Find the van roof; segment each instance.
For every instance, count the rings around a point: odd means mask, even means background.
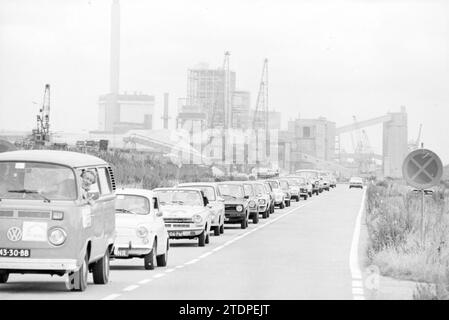
[[[150,198],[154,196],[154,192],[150,190],[145,189],[131,188],[122,188],[118,187],[116,190],[116,194],[118,195],[122,194],[127,195],[136,195],[141,196],[150,197]]]
[[[12,151],[8,152],[0,153],[0,161],[4,161],[43,162],[58,164],[76,168],[78,167],[82,167],[100,165],[108,165],[108,163],[101,159],[97,157],[91,155],[80,153],[67,151],[47,150],[21,150],[17,151]]]

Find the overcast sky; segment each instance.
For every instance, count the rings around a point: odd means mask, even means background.
[[[172,116],[177,111],[177,99],[186,96],[187,69],[200,62],[206,62],[215,68],[222,64],[224,51],[231,51],[231,68],[237,72],[237,88],[251,91],[254,106],[263,59],[269,58],[270,105],[282,113],[283,123],[298,116],[309,118],[324,116],[340,125],[351,123],[353,114],[361,120],[379,116],[391,111],[399,111],[401,105],[406,106],[409,114],[409,139],[416,138],[420,122],[424,125],[423,136],[425,145],[440,153],[445,163],[449,163],[449,1],[367,1],[229,0],[161,1],[121,0],[121,91],[139,91],[156,96],[157,110],[155,121],[156,129],[162,126],[161,115],[163,92],[170,92]],[[34,127],[37,108],[32,102],[41,103],[45,84],[51,83],[52,126],[54,130],[76,131],[97,129],[98,115],[97,97],[109,91],[109,71],[110,9],[112,0],[0,0],[0,130],[30,130]],[[374,151],[381,153],[381,130],[380,126],[367,129]],[[348,136],[345,147],[351,149]]]

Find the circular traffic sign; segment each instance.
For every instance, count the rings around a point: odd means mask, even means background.
[[[402,170],[403,172],[403,177],[410,186],[421,189],[426,189],[434,186],[440,183],[441,178],[443,174],[443,165],[441,160],[437,154],[427,149],[418,149],[409,154],[404,161]]]

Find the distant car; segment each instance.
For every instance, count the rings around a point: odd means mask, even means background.
[[[280,179],[278,180],[279,182],[280,188],[283,190],[285,198],[285,203],[286,207],[290,207],[291,203],[291,198],[290,187],[289,183],[287,179]]]
[[[116,238],[113,251],[113,258],[118,259],[143,258],[145,269],[150,270],[154,269],[156,265],[162,267],[167,265],[169,246],[169,236],[162,217],[162,213],[159,210],[157,200],[153,192],[148,190],[140,189],[118,189],[116,192],[117,196],[116,201]]]
[[[261,180],[260,182],[262,182],[264,186],[267,193],[269,194],[270,198],[270,204],[269,206],[270,210],[270,214],[274,213],[275,209],[275,195],[273,190],[269,182],[265,180]]]
[[[252,183],[254,184],[253,185],[256,196],[258,200],[259,213],[262,214],[262,218],[265,219],[269,217],[270,215],[270,210],[271,200],[269,192],[268,194],[263,183],[256,181]]]
[[[317,170],[309,169],[303,169],[301,170],[297,170],[295,174],[295,175],[306,178],[311,184],[312,186],[312,194],[318,195],[323,191],[323,187],[320,179],[319,178],[319,173],[321,173]]]
[[[281,189],[280,184],[277,180],[267,180],[267,183],[269,183],[273,191],[274,195],[274,202],[275,206],[279,206],[280,209],[284,209],[286,205],[285,194],[283,190]]]
[[[211,219],[212,214],[210,208],[207,198],[200,189],[188,188],[158,188],[153,190],[157,195],[160,209],[163,213],[163,218],[168,231],[169,237],[175,239],[198,239],[198,245],[202,247],[209,243],[210,239]]]
[[[249,219],[252,219],[252,223],[257,224],[259,221],[259,208],[258,203],[259,197],[257,196],[252,182],[245,182],[243,183],[245,196],[249,197],[248,209],[249,207]]]
[[[205,195],[208,199],[209,203],[212,207],[211,211],[213,215],[212,218],[211,228],[214,232],[214,235],[217,236],[224,233],[225,210],[224,199],[220,196],[217,184],[212,182],[196,182],[194,183],[187,183],[179,184],[177,188],[186,188],[184,187],[198,188],[202,190]]]
[[[289,179],[290,184],[296,186],[298,192],[297,194],[297,198],[296,195],[294,191],[292,191],[292,198],[294,194],[297,202],[298,200],[299,202],[299,198],[303,198],[305,200],[312,196],[312,192],[313,192],[311,183],[309,183],[307,179],[303,177],[300,177],[295,176],[291,177],[287,177],[287,179]]]
[[[352,177],[349,182],[349,188],[362,188],[363,190],[363,179],[359,177]]]
[[[337,180],[334,175],[330,175],[329,177],[330,185],[331,188],[336,188],[337,184]]]
[[[248,227],[249,209],[249,196],[245,196],[243,182],[231,181],[233,182],[221,182],[217,184],[220,195],[224,198],[225,204],[225,223],[233,224],[237,223],[241,223],[241,229],[245,229]]]
[[[330,191],[330,181],[328,177],[329,176],[324,175],[320,177],[321,182],[323,190]]]

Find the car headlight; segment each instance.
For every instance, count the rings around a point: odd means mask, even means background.
[[[148,230],[147,228],[143,226],[139,226],[136,230],[136,233],[139,238],[146,238],[148,235]]]
[[[266,201],[263,199],[259,199],[259,205],[265,205]]]
[[[198,224],[202,223],[203,219],[201,216],[202,215],[196,214],[192,217],[192,218],[195,223]]]
[[[55,228],[51,230],[49,234],[48,239],[51,244],[55,246],[61,246],[65,242],[67,238],[67,234],[64,229],[60,228]]]
[[[236,205],[236,211],[239,212],[243,211],[243,206],[242,205],[238,205],[237,207]]]
[[[249,202],[249,207],[254,208],[256,206],[256,202],[252,200]]]

